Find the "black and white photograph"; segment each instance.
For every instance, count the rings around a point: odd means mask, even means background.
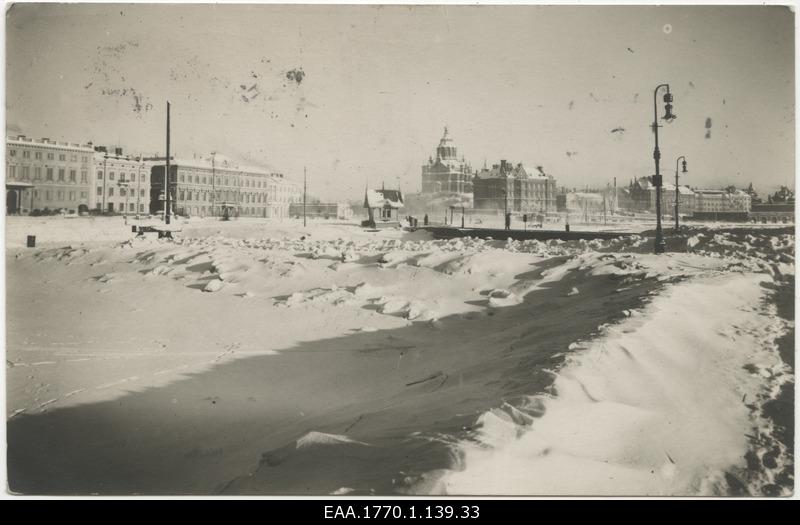
[[[5,3],[4,307],[4,498],[53,497],[323,497],[333,501],[432,498],[479,501],[479,497],[787,499],[795,496],[795,4],[661,5],[166,3]],[[392,517],[478,519],[477,506],[414,507]],[[348,515],[324,517],[375,518],[364,504]]]

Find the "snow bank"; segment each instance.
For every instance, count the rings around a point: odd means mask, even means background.
[[[554,383],[555,396],[543,395],[531,398],[526,406],[487,412],[479,420],[479,430],[472,440],[460,442],[458,468],[442,478],[436,490],[452,494],[605,495],[694,495],[726,493],[724,472],[743,463],[754,421],[744,399],[755,399],[764,389],[763,377],[748,372],[744,366],[784,382],[792,378],[772,345],[766,343],[782,331],[778,321],[767,313],[752,315],[762,299],[761,276],[729,274],[676,286],[654,300],[640,316],[629,318],[568,360]]]

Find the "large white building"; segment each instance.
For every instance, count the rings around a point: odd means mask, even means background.
[[[695,189],[695,214],[724,213],[746,213],[750,211],[751,207],[751,197],[748,193],[741,190],[730,191],[725,190]]]
[[[170,162],[172,211],[180,215],[193,216],[218,216],[229,215],[245,217],[257,217],[278,218],[289,217],[289,203],[302,202],[302,188],[296,182],[285,179],[282,173],[269,172],[260,168],[241,165],[219,154],[213,154],[209,156],[190,159],[172,158]],[[158,213],[163,210],[165,157],[147,159],[151,167],[149,208],[151,213]]]
[[[95,206],[94,195],[92,191],[93,148],[91,144],[84,144],[51,140],[47,138],[35,139],[20,135],[15,138],[6,138],[6,212],[26,214],[36,210],[60,210],[87,211]]]

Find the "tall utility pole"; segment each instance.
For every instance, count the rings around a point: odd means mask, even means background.
[[[103,165],[103,188],[102,203],[102,207],[101,212],[104,212],[106,209],[106,196],[107,190],[106,192],[107,180],[107,152],[104,152]]]
[[[165,187],[165,224],[170,225],[170,187],[171,183],[170,170],[170,103],[167,101],[166,139],[166,160],[164,181]]]
[[[304,229],[306,226],[306,201],[307,179],[306,168],[304,165],[304,176],[303,199],[303,219]]]
[[[613,196],[611,212],[613,217],[615,213],[617,205],[617,184],[616,177],[614,177],[613,180],[614,184],[613,185]]]
[[[685,156],[681,156],[676,159],[675,180],[675,231],[678,232],[679,230],[679,172],[678,165],[680,160],[683,159],[683,173],[687,173],[687,162]]]
[[[212,196],[211,215],[216,217],[216,211],[215,209],[216,205],[215,176],[215,152],[211,152],[212,158],[211,157],[212,163]]]
[[[140,217],[141,195],[141,179],[142,175],[141,171],[142,165],[142,157],[141,152],[137,160],[137,178],[136,191],[136,213],[135,217],[138,221]]]
[[[124,221],[125,225],[127,225],[127,218],[129,198],[129,190],[130,186],[129,182],[125,178],[124,172],[122,173],[118,182],[118,186],[120,190],[120,193],[125,190],[125,197],[126,197],[123,211]]]

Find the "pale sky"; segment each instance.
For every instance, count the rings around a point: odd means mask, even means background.
[[[172,148],[179,157],[216,151],[243,162],[270,166],[299,181],[308,168],[310,194],[332,199],[360,199],[366,183],[419,191],[421,166],[433,153],[446,124],[457,148],[476,168],[503,159],[543,168],[565,187],[604,186],[616,176],[619,185],[653,172],[653,88],[662,82],[671,84],[677,120],[661,128],[662,173],[672,179],[677,155],[687,155],[690,173],[681,181],[700,187],[754,184],[761,192],[794,182],[794,13],[784,7],[710,7],[420,6],[44,5],[16,5],[7,12],[6,133],[121,146],[127,151],[164,154],[165,102],[172,101]]]

